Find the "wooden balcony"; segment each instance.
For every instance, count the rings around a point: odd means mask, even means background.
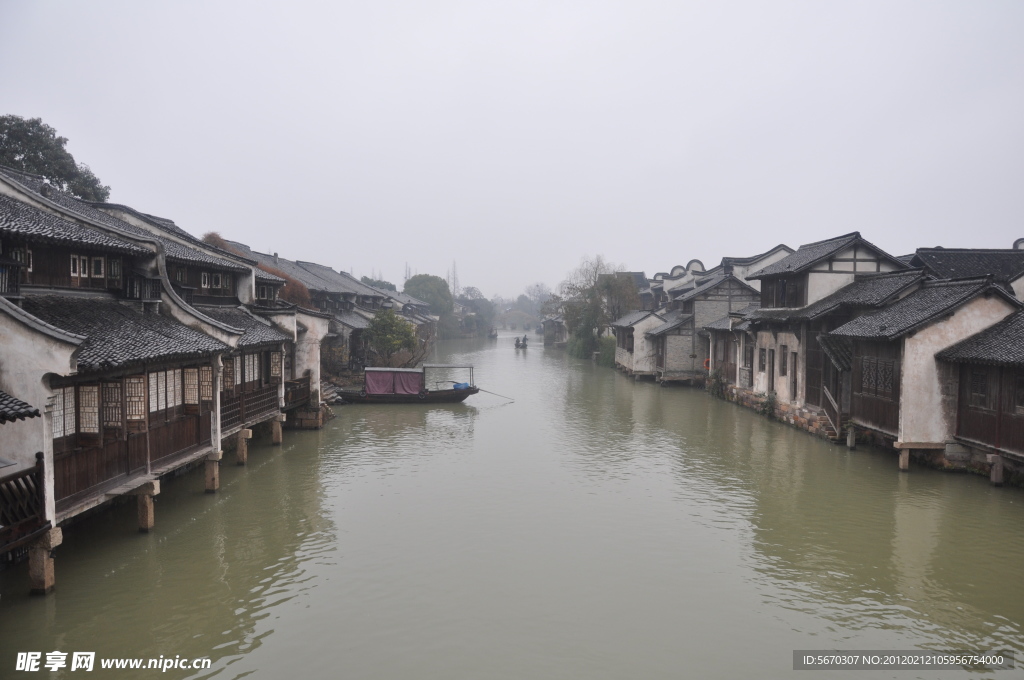
[[[59,511],[89,497],[103,493],[135,477],[145,475],[149,469],[172,461],[175,457],[195,450],[211,442],[211,413],[207,411],[201,414],[186,414],[164,423],[152,425],[148,431],[133,433],[91,445],[75,446],[77,442],[55,441],[54,464],[54,492]],[[77,439],[73,436],[65,439]]]
[[[222,433],[226,434],[235,429],[261,420],[265,417],[280,412],[277,385],[269,385],[239,391],[234,394],[222,393],[221,398],[221,425]]]
[[[50,523],[45,520],[45,497],[43,453],[36,453],[36,466],[0,478],[0,554],[27,543],[50,528]]]
[[[310,377],[306,376],[302,378],[285,382],[285,403],[284,408],[287,410],[307,404],[310,397]]]

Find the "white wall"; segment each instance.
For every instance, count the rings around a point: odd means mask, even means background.
[[[51,375],[69,375],[77,370],[74,354],[77,346],[56,339],[27,326],[20,321],[0,311],[0,389],[38,409],[41,417],[0,425],[0,456],[13,460],[18,464],[0,471],[0,476],[28,468],[35,464],[35,452],[43,451],[46,470],[47,519],[54,520],[52,433],[47,405],[52,393],[48,382]]]
[[[949,422],[944,412],[936,353],[996,323],[1015,311],[1007,301],[997,296],[979,297],[959,308],[952,316],[931,325],[904,339],[901,373],[899,440],[905,442],[943,443],[955,433],[955,422]]]

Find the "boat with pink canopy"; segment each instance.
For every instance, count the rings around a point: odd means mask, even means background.
[[[364,387],[360,390],[339,390],[338,394],[346,403],[371,403],[375,404],[396,403],[446,403],[461,402],[481,390],[474,384],[473,365],[425,364],[419,368],[401,368],[367,367],[364,373]],[[456,370],[468,370],[469,382],[458,382],[446,379],[439,379]]]

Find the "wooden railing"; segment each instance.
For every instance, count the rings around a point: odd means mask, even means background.
[[[7,296],[18,296],[20,293],[20,276],[21,266],[17,265],[0,262],[0,295]]]
[[[37,452],[35,466],[0,478],[0,553],[6,552],[29,540],[49,526],[45,519],[44,455]]]
[[[310,376],[305,377],[285,382],[285,408],[287,409],[302,405],[308,402],[310,395]]]
[[[277,385],[268,385],[251,391],[239,393],[231,396],[221,395],[221,424],[222,432],[264,416],[279,411],[278,390]]]
[[[841,434],[842,419],[841,410],[833,396],[825,385],[822,385],[822,392],[824,396],[822,406],[825,413],[837,435]]]

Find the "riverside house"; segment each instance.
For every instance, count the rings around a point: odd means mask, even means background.
[[[1024,311],[1018,311],[998,323],[939,352],[937,358],[953,370],[939,370],[949,381],[943,392],[947,418],[954,420],[948,409],[951,396],[955,404],[955,427],[952,439],[947,439],[944,454],[947,459],[975,465],[988,463],[992,482],[997,485],[1003,483],[1004,467],[1008,465],[1019,474],[1024,471]]]
[[[278,443],[286,391],[282,379],[282,358],[296,342],[296,312],[282,309],[273,310],[273,321],[252,310],[257,276],[248,264],[168,232],[149,231],[54,189],[37,176],[0,167],[0,256],[4,257],[0,303],[0,390],[40,409],[41,418],[5,425],[1,456],[14,464],[4,466],[5,478],[22,473],[42,478],[43,521],[49,528],[28,545],[33,591],[46,592],[54,586],[52,549],[60,542],[60,526],[86,511],[124,495],[138,496],[140,530],[149,530],[154,524],[153,497],[160,492],[160,476],[205,460],[208,491],[218,489],[222,438],[236,432],[239,438],[239,462],[245,461],[245,440],[253,424],[271,422]],[[186,301],[170,279],[177,267],[197,269],[209,277],[221,273],[220,286]],[[17,502],[6,496],[0,498],[0,516],[9,516]],[[302,359],[319,365],[318,351]]]
[[[756,394],[774,393],[785,419],[811,423],[810,429],[818,431],[818,425],[823,425],[822,396],[823,355],[817,341],[817,335],[830,329],[828,318],[807,321],[801,315],[802,310],[855,281],[859,274],[891,272],[907,268],[903,263],[854,233],[800,246],[796,251],[749,275],[749,280],[760,280],[760,306],[746,317],[736,356],[742,357],[736,397],[742,401],[754,401]]]
[[[842,369],[848,356],[851,392],[849,420],[876,440],[901,450],[900,467],[905,470],[912,451],[928,456],[943,451],[959,432],[975,433],[989,421],[978,414],[988,409],[998,414],[990,423],[999,425],[998,400],[988,401],[987,394],[997,394],[1003,379],[1002,370],[992,372],[992,388],[988,388],[989,371],[977,368],[987,355],[977,349],[987,341],[1010,336],[1016,327],[1012,323],[979,340],[977,334],[1005,319],[1024,305],[1002,286],[995,284],[991,278],[924,281],[916,290],[880,310],[853,319],[829,332],[824,346],[833,348]],[[967,418],[958,431],[959,360],[967,365],[963,388],[967,390],[964,414]],[[974,340],[948,356],[957,363],[936,360],[942,351],[970,338]],[[1005,421],[1011,429],[1015,423],[1012,418]],[[1007,381],[1017,375],[1011,370]]]

